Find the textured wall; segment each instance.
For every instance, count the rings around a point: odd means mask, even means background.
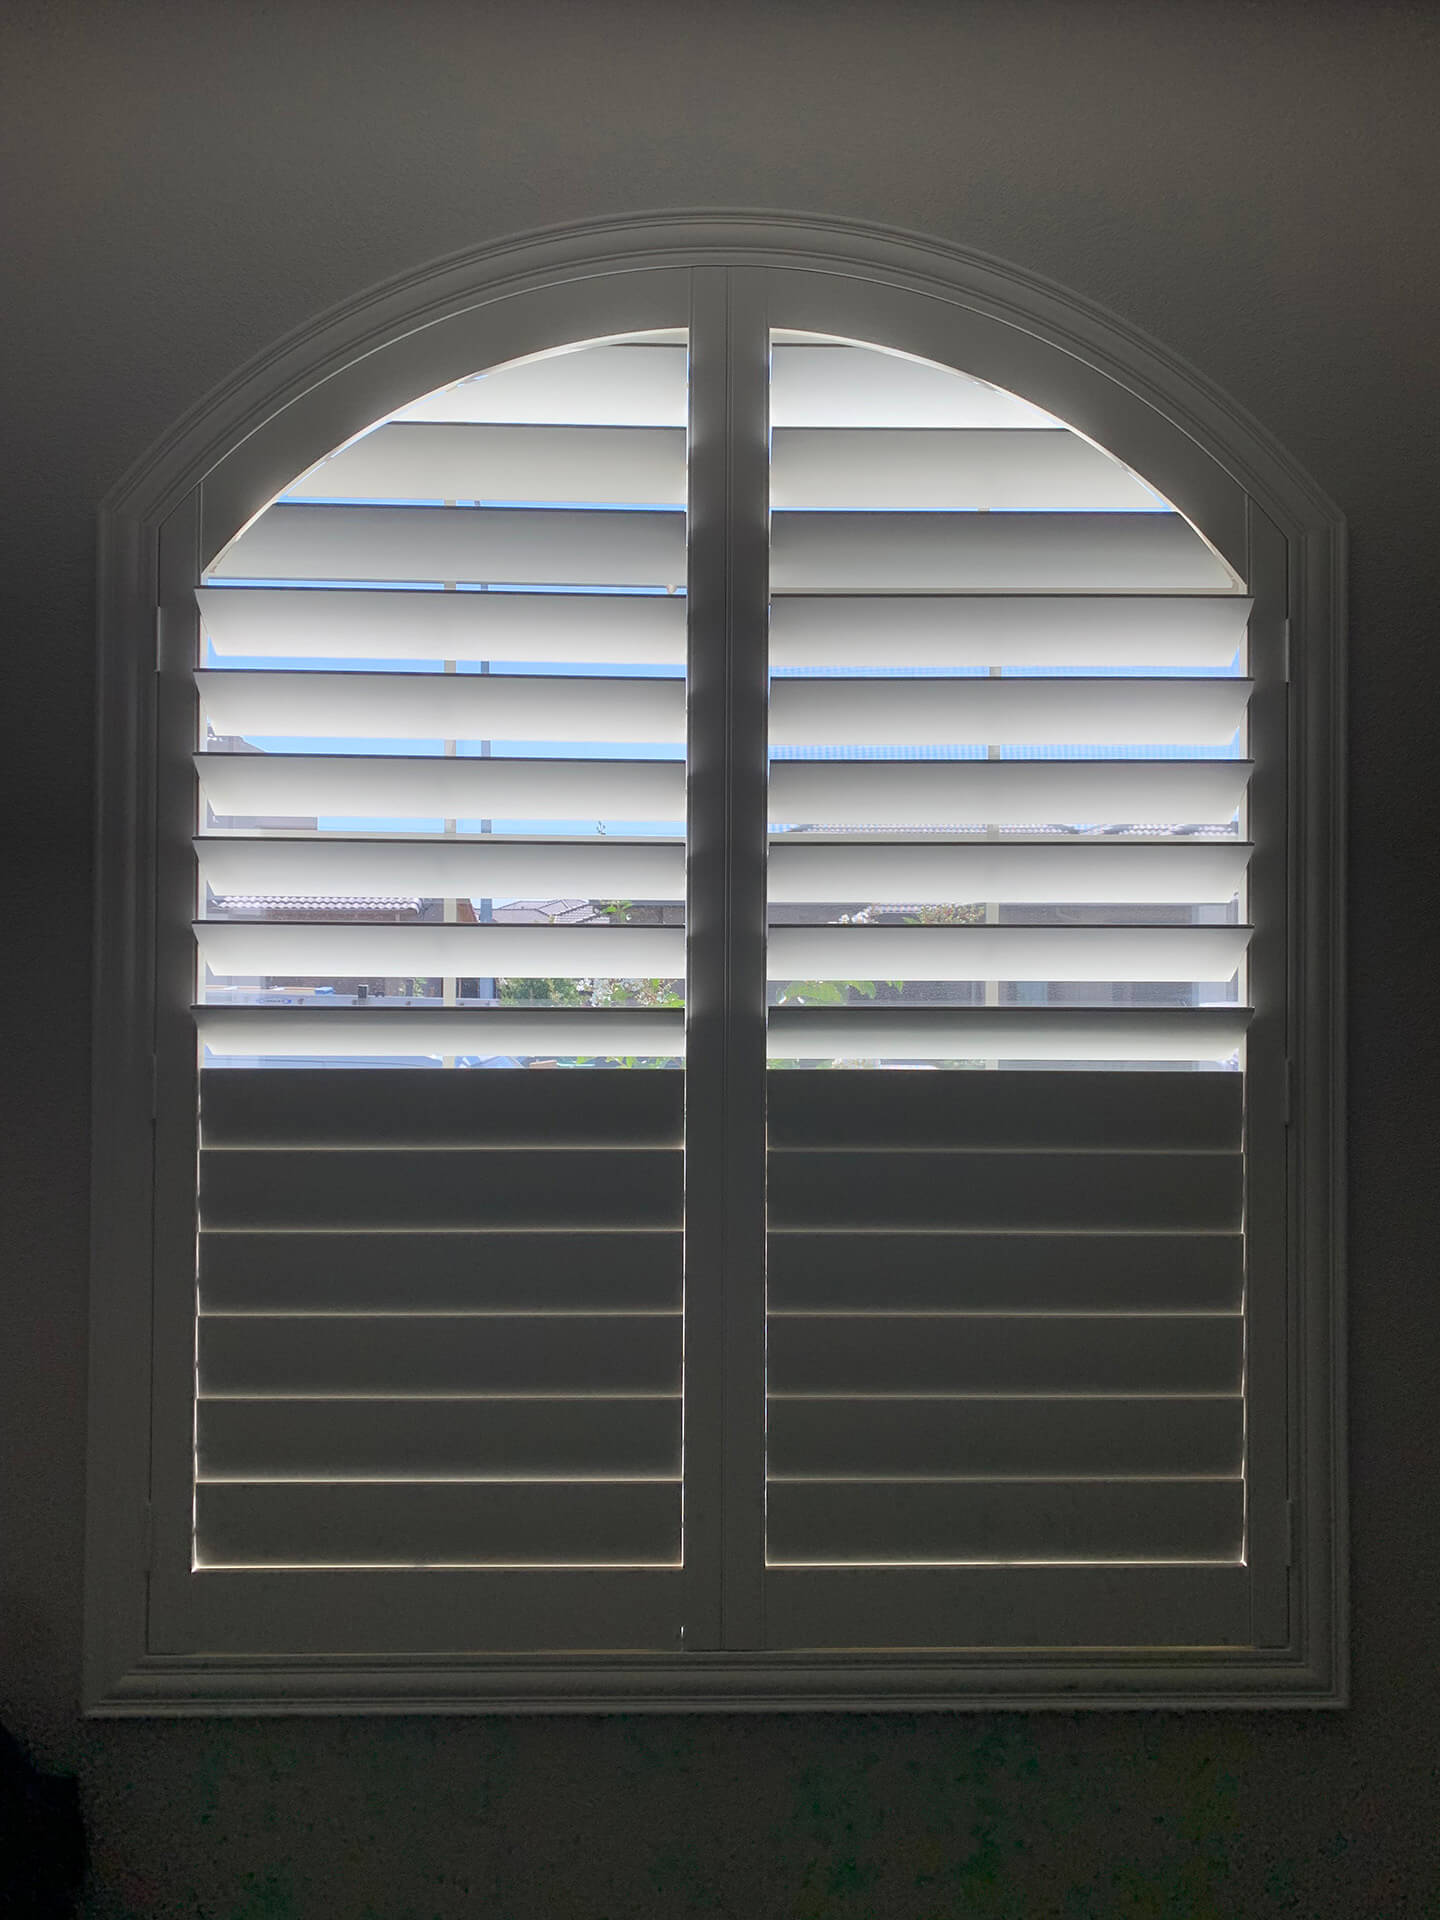
[[[1108,0],[492,0],[12,3],[0,26],[3,622],[7,932],[17,937],[3,977],[7,1338],[0,1344],[2,1713],[50,1765],[78,1767],[93,1828],[99,1915],[789,1915],[1430,1914],[1440,1908],[1436,1831],[1435,1013],[1437,466],[1437,134],[1440,8],[1419,6]],[[92,548],[97,501],[141,451],[225,375],[287,331],[377,281],[505,233],[593,216],[687,206],[757,207],[874,219],[994,252],[1103,303],[1189,358],[1258,416],[1342,504],[1353,532],[1352,1286],[1355,1706],[1346,1714],[86,1724],[77,1721],[84,1367]]]

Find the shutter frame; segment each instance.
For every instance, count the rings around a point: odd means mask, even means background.
[[[432,1672],[428,1678],[382,1672],[359,1661],[302,1678],[279,1657],[268,1667],[202,1671],[174,1652],[175,1636],[159,1624],[147,1644],[136,1600],[126,1530],[136,1499],[135,1463],[144,1420],[116,1362],[123,1352],[140,1361],[136,1376],[143,1394],[150,1365],[124,1331],[133,1306],[117,1306],[144,1284],[147,1261],[120,1252],[145,1244],[141,1213],[127,1205],[121,1171],[127,1164],[148,1188],[148,1167],[103,1142],[97,1177],[97,1277],[105,1281],[95,1323],[99,1414],[93,1428],[90,1620],[87,1696],[93,1711],[170,1711],[199,1699],[240,1707],[269,1699],[308,1699],[314,1704],[358,1698],[399,1708],[427,1701],[484,1704],[640,1702],[646,1698],[803,1704],[843,1699],[909,1706],[983,1698],[990,1704],[1115,1699],[1117,1685],[1131,1699],[1228,1702],[1306,1699],[1332,1704],[1344,1697],[1343,1646],[1335,1573],[1343,1507],[1333,1473],[1339,1418],[1334,1369],[1333,1266],[1337,1146],[1332,1123],[1338,992],[1327,958],[1339,953],[1338,859],[1333,832],[1340,792],[1326,785],[1339,715],[1335,611],[1340,588],[1338,515],[1251,430],[1153,352],[1075,306],[987,266],[862,232],[802,234],[800,229],[738,221],[722,227],[651,229],[650,246],[673,246],[685,262],[734,260],[736,251],[773,262],[845,257],[856,286],[859,274],[882,264],[910,285],[878,290],[884,304],[925,289],[936,307],[949,306],[958,336],[977,307],[989,302],[988,325],[999,330],[1004,298],[1028,311],[1035,329],[1090,346],[1093,358],[1142,369],[1131,389],[1180,394],[1211,444],[1227,447],[1269,508],[1259,516],[1305,559],[1294,580],[1290,614],[1295,630],[1295,697],[1307,844],[1323,849],[1318,867],[1312,857],[1296,899],[1296,942],[1325,961],[1307,972],[1301,1022],[1284,1055],[1296,1062],[1297,1108],[1308,1150],[1295,1168],[1306,1235],[1311,1337],[1319,1343],[1304,1356],[1308,1387],[1306,1447],[1286,1464],[1305,1516],[1301,1532],[1308,1554],[1297,1572],[1290,1626],[1270,1624],[1247,1658],[1194,1663],[1159,1660],[1120,1678],[1092,1660],[1018,1665],[1004,1656],[953,1659],[944,1668],[857,1662],[823,1672],[780,1658],[758,1675],[752,1662],[719,1668],[708,1692],[691,1679],[574,1666],[562,1677],[523,1665],[497,1670],[493,1662]],[[197,459],[197,433],[166,447],[161,458],[108,507],[103,587],[106,597],[103,708],[114,719],[104,757],[108,828],[102,841],[102,937],[124,960],[110,976],[108,991],[133,984],[132,966],[146,967],[144,896],[149,877],[131,854],[132,796],[146,787],[144,730],[137,739],[130,717],[139,709],[135,663],[148,657],[149,622],[130,611],[145,599],[145,576],[167,488],[172,501]],[[543,278],[586,256],[606,267],[642,242],[632,226],[602,240],[589,233],[536,244],[530,255],[531,271]],[[110,1115],[125,1112],[126,1061],[146,1058],[142,1023],[129,1018],[126,1032],[102,1019],[98,1087],[113,1100]],[[167,542],[194,555],[213,544],[181,509]],[[455,292],[467,272],[470,286],[515,270],[509,259],[456,269]],[[320,347],[307,343],[311,367],[345,354],[345,320]],[[434,286],[388,295],[395,316],[436,300]],[[223,482],[211,490],[212,527],[234,516]],[[223,405],[203,423],[214,444],[230,431]],[[162,659],[187,615],[181,611],[162,624]],[[833,293],[834,278],[777,263],[774,279],[802,271]],[[1177,492],[1152,462],[1135,461],[1174,498]],[[159,1101],[162,1116],[175,1088],[162,1073]],[[255,392],[276,391],[272,372],[254,383]],[[209,1644],[225,1646],[226,1635],[217,1631]],[[970,310],[953,304],[962,290]],[[977,364],[957,346],[956,358]],[[1227,524],[1225,510],[1209,524]]]

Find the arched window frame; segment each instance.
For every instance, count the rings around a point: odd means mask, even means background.
[[[490,248],[384,289],[286,342],[197,409],[114,490],[101,514],[94,1213],[86,1695],[91,1711],[118,1713],[264,1707],[504,1707],[1095,1704],[1343,1704],[1346,1686],[1342,1369],[1343,522],[1306,475],[1202,378],[1117,321],[1009,267],[859,226],[715,215],[592,226]],[[494,364],[586,338],[684,322],[702,305],[712,326],[754,318],[764,302],[770,323],[845,335],[932,359],[1024,395],[1131,465],[1188,516],[1256,592],[1254,725],[1270,747],[1257,756],[1255,811],[1273,827],[1256,854],[1255,885],[1282,906],[1253,953],[1257,1059],[1249,1123],[1266,1168],[1250,1204],[1266,1272],[1251,1327],[1252,1365],[1267,1397],[1256,1486],[1273,1573],[1253,1647],[1175,1662],[1156,1650],[1118,1657],[1034,1654],[906,1665],[836,1659],[661,1661],[327,1663],[323,1646],[274,1662],[170,1650],[154,1632],[150,1582],[163,1549],[166,1452],[190,1418],[180,1291],[193,1231],[193,1098],[171,1080],[156,1025],[189,999],[188,950],[167,939],[157,908],[185,822],[165,815],[188,755],[191,693],[163,670],[193,632],[193,592],[202,564],[297,472],[414,395]],[[699,563],[732,570],[726,592],[755,595],[760,554],[740,540]],[[718,433],[746,393],[716,374],[707,430]],[[764,480],[744,472],[726,476],[731,496]]]

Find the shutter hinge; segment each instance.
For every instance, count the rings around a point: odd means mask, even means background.
[[[1283,1116],[1283,1125],[1288,1128],[1293,1124],[1296,1101],[1295,1096],[1295,1075],[1294,1062],[1287,1057],[1283,1066],[1283,1094],[1282,1098]]]
[[[1281,667],[1283,680],[1288,684],[1291,677],[1291,620],[1287,617],[1282,621],[1281,636]]]
[[[150,1057],[149,1084],[149,1096],[150,1118],[152,1124],[158,1119],[158,1089],[159,1077],[158,1054],[153,1053]]]
[[[163,664],[163,614],[161,609],[157,607],[155,615],[155,646],[154,671],[158,675],[162,672]]]

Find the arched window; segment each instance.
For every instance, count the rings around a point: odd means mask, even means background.
[[[1333,518],[1275,453],[1151,349],[1052,295],[907,243],[770,224],[551,239],[388,298],[247,384],[139,479],[106,523],[127,558],[105,635],[106,751],[90,1693],[99,1706],[281,1700],[754,1704],[1335,1698],[1341,1684],[1331,1298],[1335,984]],[[157,652],[129,643],[154,595]]]

